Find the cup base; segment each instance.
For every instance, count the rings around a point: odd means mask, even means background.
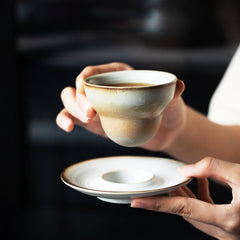
[[[120,118],[116,118],[105,116],[100,116],[102,126],[105,132],[110,139],[116,143],[122,146],[129,147],[137,147],[142,145],[148,141],[155,136],[159,128],[161,121],[161,115],[158,116],[140,119]]]

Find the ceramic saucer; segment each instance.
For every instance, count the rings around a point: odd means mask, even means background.
[[[77,163],[66,168],[61,174],[61,178],[64,183],[70,187],[85,194],[94,196],[104,201],[115,203],[130,203],[133,198],[145,197],[164,194],[186,184],[191,181],[191,178],[187,178],[181,175],[178,170],[179,166],[184,165],[184,163],[173,159],[153,157],[133,156],[119,156],[115,157],[110,157],[94,159],[89,160]]]

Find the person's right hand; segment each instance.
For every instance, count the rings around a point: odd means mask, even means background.
[[[83,83],[83,79],[93,75],[108,72],[116,71],[133,70],[132,67],[124,63],[111,63],[107,64],[93,66],[89,66],[83,69],[76,79],[76,88],[71,87],[67,87],[63,89],[61,93],[61,97],[64,107],[58,115],[56,119],[57,125],[64,130],[68,132],[72,131],[75,124],[81,126],[94,133],[99,135],[106,136],[101,126],[99,117],[91,106],[86,97],[84,90]],[[164,111],[160,127],[158,133],[150,141],[140,147],[143,147],[150,150],[163,150],[174,138],[178,133],[181,128],[185,122],[185,115],[186,106],[182,100],[181,95],[184,89],[184,83],[178,79],[176,87],[174,98],[169,104]]]

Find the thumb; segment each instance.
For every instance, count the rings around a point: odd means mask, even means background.
[[[181,96],[185,89],[185,85],[183,81],[178,79],[176,84],[175,95],[174,93],[174,98],[179,98],[177,97]]]
[[[194,164],[186,165],[185,165],[179,168],[179,172],[180,171],[182,175],[200,178],[205,178],[210,177],[215,179],[226,183],[232,187],[236,184],[239,184],[240,180],[240,164],[232,163],[210,157],[207,157]]]

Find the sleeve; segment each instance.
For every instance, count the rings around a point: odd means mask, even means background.
[[[220,83],[212,97],[210,102],[208,116],[209,119],[215,122],[226,125],[240,125],[240,45],[239,45]]]

